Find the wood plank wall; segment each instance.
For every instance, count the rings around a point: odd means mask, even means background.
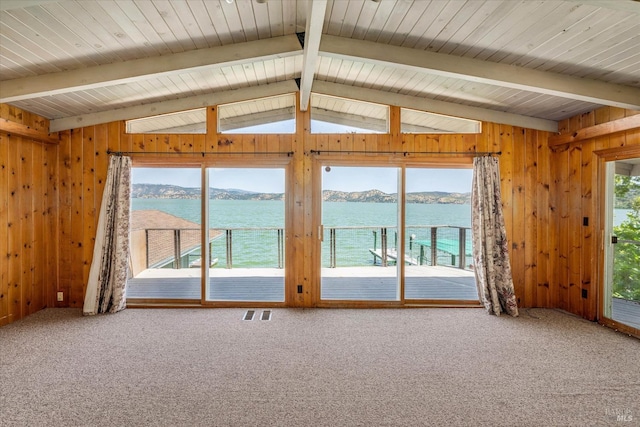
[[[596,320],[598,295],[602,286],[599,269],[598,232],[599,199],[598,158],[594,151],[619,147],[640,146],[640,130],[637,129],[582,141],[552,148],[550,155],[550,168],[552,175],[552,181],[550,198],[551,212],[548,240],[551,253],[551,261],[550,306],[566,310],[590,320]],[[581,129],[638,114],[640,112],[611,107],[606,107],[564,120],[559,123],[560,134],[572,134]],[[583,218],[588,218],[588,226],[583,225]],[[583,289],[587,295],[583,298]]]
[[[0,326],[16,321],[45,307],[54,307],[54,292],[57,287],[58,249],[58,171],[57,146],[21,136],[0,132]],[[46,135],[49,125],[48,120],[0,103],[0,118],[27,126]]]
[[[290,218],[304,219],[290,222],[287,265],[292,266],[287,273],[287,300],[291,306],[314,306],[319,299],[315,254],[317,254],[317,207],[314,203],[314,193],[318,191],[317,165],[309,150],[376,151],[425,151],[446,152],[501,151],[502,185],[506,218],[512,243],[512,259],[517,296],[522,306],[548,307],[551,301],[549,290],[549,247],[536,245],[539,240],[545,243],[549,222],[549,170],[538,168],[538,162],[548,166],[549,151],[546,142],[549,133],[484,122],[482,135],[403,135],[398,132],[380,135],[345,134],[341,135],[313,135],[308,132],[308,114],[299,112],[298,130],[294,135],[218,135],[210,129],[208,135],[125,135],[123,123],[113,123],[62,132],[60,148],[60,245],[60,287],[69,297],[65,303],[72,307],[81,307],[91,258],[97,216],[107,163],[106,149],[140,152],[151,151],[230,151],[247,153],[241,157],[229,156],[229,162],[265,162],[264,158],[251,154],[255,151],[276,150],[293,152],[288,179]],[[373,161],[399,165],[403,163],[441,165],[448,162],[461,163],[460,156],[413,155],[409,156],[334,154],[342,161],[351,161],[363,165]],[[294,289],[301,283],[305,292],[298,294]],[[227,145],[217,143],[227,139],[234,142]],[[212,106],[210,116],[216,113]]]
[[[210,124],[208,135],[126,135],[123,121],[62,132],[59,147],[49,146],[14,136],[1,135],[0,152],[1,159],[0,186],[3,190],[0,200],[0,224],[12,223],[11,232],[0,240],[0,252],[12,255],[0,257],[1,288],[0,315],[6,323],[45,306],[52,306],[55,292],[62,291],[66,300],[56,306],[81,307],[91,261],[98,213],[108,165],[107,149],[138,152],[157,151],[232,151],[246,153],[239,156],[228,156],[228,162],[235,164],[268,161],[253,152],[267,150],[292,151],[287,177],[289,221],[287,256],[287,301],[290,306],[314,306],[319,298],[316,268],[318,208],[317,197],[320,172],[310,150],[435,151],[468,153],[474,151],[501,151],[502,191],[517,298],[521,307],[558,307],[588,318],[595,318],[596,282],[589,266],[593,264],[593,225],[582,227],[582,217],[594,215],[593,189],[596,171],[591,152],[596,149],[628,144],[640,144],[637,131],[606,137],[553,150],[546,144],[550,133],[485,122],[480,135],[403,135],[397,131],[382,135],[310,135],[308,113],[298,112],[299,118],[296,133],[291,135],[218,135]],[[408,156],[335,154],[337,159],[363,165],[372,162],[394,164],[438,164],[460,162],[460,156],[412,155]],[[582,127],[615,119],[633,113],[613,108],[606,108],[561,122],[562,132],[571,132]],[[209,122],[215,122],[216,109],[211,106],[208,111]],[[3,106],[3,117],[19,115]],[[303,284],[304,294],[295,293],[296,284]],[[582,299],[582,288],[588,289],[588,298]],[[400,110],[392,106],[392,119]],[[229,139],[234,143],[226,145],[218,142]],[[40,172],[33,173],[37,164]]]

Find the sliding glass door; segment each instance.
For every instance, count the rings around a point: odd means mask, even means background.
[[[605,250],[605,273],[606,279],[604,297],[604,316],[625,325],[640,329],[640,158],[607,162],[606,169]]]
[[[386,167],[336,167],[324,164],[322,174],[322,226],[321,263],[321,300],[374,301],[398,301],[400,297],[400,289],[398,276],[398,250],[400,242],[398,234],[398,184],[399,169]]]
[[[201,256],[201,168],[148,168],[134,167],[132,171],[131,266],[132,277],[128,280],[127,299],[201,300],[201,271],[198,263]]]
[[[206,288],[206,300],[210,301],[263,302],[284,302],[285,286],[284,282],[285,254],[285,169],[249,168],[212,168],[207,170],[209,189],[207,232],[209,277]]]
[[[405,219],[405,251],[407,260],[405,270],[405,300],[464,300],[477,301],[478,297],[475,282],[471,252],[471,189],[472,169],[463,169],[406,168]]]

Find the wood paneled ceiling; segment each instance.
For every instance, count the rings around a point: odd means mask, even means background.
[[[119,0],[1,0],[0,5],[0,100],[51,119],[51,131],[293,92],[301,88],[301,108],[309,108],[310,92],[402,106],[407,108],[552,131],[557,130],[557,121],[605,105],[640,110],[640,2],[633,0],[502,1],[460,0]]]

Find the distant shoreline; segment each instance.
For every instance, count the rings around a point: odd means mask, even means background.
[[[132,184],[132,198],[141,199],[182,199],[187,200],[199,199],[201,194],[200,188],[158,184]],[[389,194],[375,189],[366,191],[354,192],[346,192],[331,190],[323,190],[323,201],[330,202],[357,202],[380,203],[396,203],[397,197],[396,193]],[[415,192],[406,194],[406,203],[440,204],[471,204],[471,193],[431,192]],[[279,201],[284,199],[284,193],[261,193],[235,189],[227,189],[209,188],[210,199],[217,200],[252,200],[257,201],[274,200]]]

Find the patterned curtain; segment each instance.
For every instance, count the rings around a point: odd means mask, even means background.
[[[518,316],[517,300],[515,296],[509,257],[507,240],[501,201],[499,164],[497,158],[487,156],[474,158],[474,166],[472,194],[472,220],[473,254],[478,295],[488,312],[499,316],[503,311],[513,316]]]
[[[84,302],[83,315],[90,315],[109,312],[114,313],[125,308],[125,293],[128,273],[130,221],[131,159],[125,156],[111,156],[109,167],[100,210],[93,256]]]

